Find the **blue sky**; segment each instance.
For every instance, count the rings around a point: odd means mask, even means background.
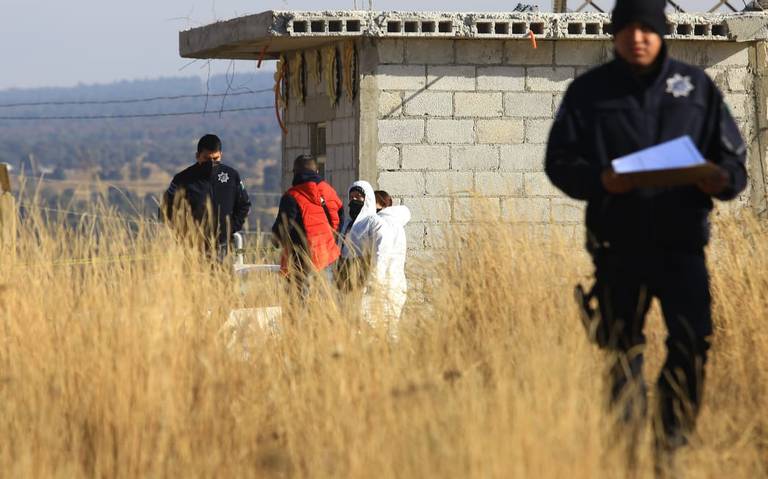
[[[136,0],[120,2],[113,0],[2,0],[3,25],[0,29],[0,53],[4,66],[0,79],[0,89],[74,85],[80,83],[105,83],[115,81],[182,75],[206,75],[209,71],[201,63],[190,65],[178,56],[178,30],[269,9],[333,9],[352,8],[354,0],[328,0],[321,2],[306,0]],[[467,3],[454,0],[427,0],[418,3],[418,10],[467,10]],[[511,10],[518,0],[507,2],[473,0],[471,11]],[[412,10],[414,2],[406,0],[374,0],[374,8],[381,10]],[[229,62],[221,61],[211,64],[212,73],[225,73]],[[237,62],[235,71],[255,71],[254,62]],[[537,4],[544,10],[551,9],[551,0],[530,0],[525,3]],[[681,0],[682,4],[689,6],[702,4],[703,0]],[[610,8],[614,0],[597,0]]]

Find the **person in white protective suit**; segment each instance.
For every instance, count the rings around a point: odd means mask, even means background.
[[[370,184],[364,181],[357,181],[350,186],[348,195],[350,210],[346,224],[342,229],[342,253],[343,263],[352,271],[361,271],[361,274],[347,275],[346,281],[353,283],[349,289],[353,289],[356,283],[363,287],[362,310],[363,317],[372,327],[387,326],[390,337],[397,339],[398,325],[407,296],[407,283],[405,273],[405,265],[407,244],[404,227],[410,221],[411,215],[409,209],[404,206],[393,206],[382,209],[377,215],[376,195]]]
[[[387,292],[387,302],[386,307],[390,309],[390,314],[399,320],[405,303],[407,299],[407,282],[405,268],[407,253],[407,243],[405,227],[411,218],[411,211],[404,205],[393,206],[391,196],[386,191],[375,191],[378,216],[388,225],[388,234],[382,239],[382,243],[378,250],[380,252],[378,261],[382,264],[376,270],[381,283],[389,285]]]

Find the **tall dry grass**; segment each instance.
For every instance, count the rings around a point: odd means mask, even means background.
[[[650,435],[641,442],[638,465],[628,471],[625,453],[602,407],[604,357],[586,341],[571,294],[572,285],[587,278],[591,268],[579,244],[557,238],[544,242],[518,234],[515,226],[489,225],[474,228],[471,235],[451,241],[452,251],[412,265],[415,300],[408,305],[397,344],[387,341],[385,332],[367,329],[352,301],[337,301],[321,292],[303,301],[291,301],[277,277],[257,277],[244,282],[180,246],[166,230],[148,224],[132,227],[118,220],[84,219],[78,229],[33,217],[22,223],[15,249],[4,247],[0,264],[0,477],[269,477],[612,478],[652,476]],[[679,477],[754,478],[768,475],[768,419],[765,412],[768,378],[768,233],[755,218],[743,218],[719,223],[711,258],[717,329],[697,437],[678,457]],[[231,309],[277,304],[286,308],[279,336],[261,338],[247,360],[226,348],[228,336],[220,330]],[[663,352],[661,323],[656,307],[649,319],[649,378],[658,370]],[[94,264],[82,265],[71,259],[91,258]]]

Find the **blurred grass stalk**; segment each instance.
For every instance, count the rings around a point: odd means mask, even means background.
[[[385,331],[373,330],[361,320],[358,301],[319,289],[306,301],[288,297],[280,276],[268,275],[242,280],[181,245],[165,227],[149,224],[130,228],[101,209],[74,226],[35,212],[18,226],[17,244],[0,255],[0,476],[9,477],[279,477],[602,478],[651,477],[651,439],[646,432],[636,468],[628,470],[624,452],[602,407],[604,358],[585,338],[571,290],[592,271],[579,239],[554,235],[545,240],[520,225],[475,222],[472,227],[447,233],[442,250],[410,259],[411,289],[398,343],[387,342]],[[686,477],[756,478],[768,475],[768,331],[768,235],[764,224],[747,215],[719,221],[711,253],[717,329],[697,437],[679,459]],[[221,330],[232,309],[282,306],[280,335],[266,334],[252,345],[247,358],[227,347],[231,338]],[[649,318],[648,374],[653,377],[662,363],[664,330],[656,307]],[[83,265],[68,260],[107,257],[110,261]]]

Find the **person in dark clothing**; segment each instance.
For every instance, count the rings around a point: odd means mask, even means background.
[[[277,217],[272,228],[274,244],[282,247],[281,269],[291,282],[296,284],[302,292],[306,293],[306,279],[314,272],[322,272],[330,282],[334,265],[340,254],[337,238],[343,218],[343,204],[332,186],[323,180],[319,174],[317,160],[312,155],[300,155],[294,162],[292,186],[281,198]]]
[[[202,137],[198,143],[196,158],[196,163],[174,176],[172,181],[163,198],[163,214],[177,226],[183,222],[186,207],[197,228],[204,236],[204,244],[208,250],[214,248],[220,258],[226,252],[233,234],[242,230],[251,206],[248,194],[238,172],[232,167],[222,164],[222,144],[217,136],[209,134]]]
[[[618,0],[613,15],[615,59],[578,77],[568,89],[550,132],[545,164],[546,173],[554,184],[571,198],[587,201],[587,246],[596,266],[596,283],[592,294],[583,301],[587,312],[590,296],[598,300],[600,314],[592,337],[616,359],[611,371],[611,406],[621,406],[624,419],[642,418],[646,410],[646,391],[642,376],[645,317],[654,296],[660,301],[668,331],[666,360],[657,387],[656,421],[659,450],[668,453],[687,443],[700,407],[706,358],[712,332],[711,299],[704,249],[709,239],[709,214],[713,207],[712,199],[731,200],[746,188],[745,144],[719,90],[701,69],[669,58],[663,36],[667,29],[664,0]],[[625,176],[614,173],[610,163],[614,159],[688,134],[705,158],[715,166],[711,175],[697,184],[672,187],[637,187]]]

